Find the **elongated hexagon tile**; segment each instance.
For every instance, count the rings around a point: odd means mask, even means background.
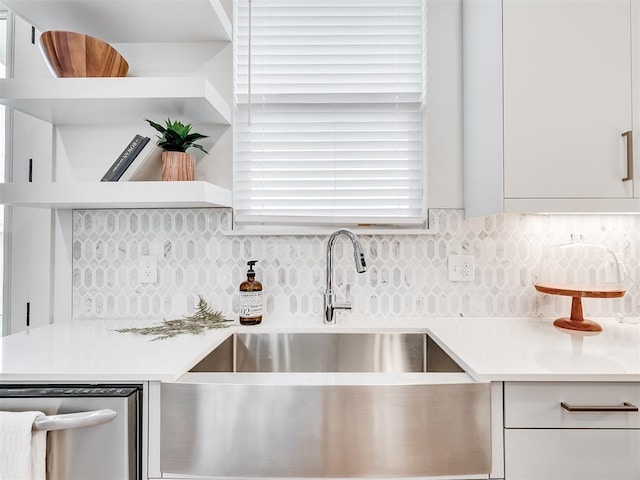
[[[637,232],[640,227],[640,216],[610,215],[497,215],[480,219],[465,220],[463,210],[433,209],[429,211],[429,225],[436,235],[361,235],[360,240],[367,258],[369,270],[361,275],[355,274],[351,244],[339,236],[334,249],[334,285],[340,299],[350,283],[354,309],[341,318],[370,317],[384,319],[430,315],[453,316],[544,316],[567,315],[571,299],[540,294],[534,290],[535,272],[544,253],[551,245],[567,242],[571,233],[582,232],[587,242],[605,245],[621,256],[630,277],[624,281],[629,290],[625,298],[612,300],[592,299],[584,304],[585,314],[612,315],[619,313],[630,315],[640,310],[640,291],[635,285],[640,279],[640,243]],[[327,236],[227,236],[222,234],[230,229],[231,212],[227,209],[156,209],[152,210],[81,210],[73,212],[72,241],[72,304],[74,318],[147,317],[158,318],[189,310],[200,293],[209,297],[213,307],[232,317],[237,317],[237,290],[246,273],[246,260],[258,260],[257,279],[264,284],[265,293],[265,322],[287,317],[321,321],[322,296],[325,286],[325,255]],[[474,281],[468,283],[448,281],[447,259],[450,254],[472,254],[475,260]],[[137,275],[140,255],[152,254],[158,255],[159,282],[139,285]],[[569,259],[575,276],[586,275],[596,278],[598,274],[575,259]]]

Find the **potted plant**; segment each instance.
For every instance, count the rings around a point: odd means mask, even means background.
[[[208,153],[201,145],[194,142],[209,136],[198,133],[191,133],[192,124],[186,125],[179,121],[173,121],[167,117],[164,126],[148,119],[145,119],[154,129],[161,133],[157,145],[163,149],[162,158],[162,180],[195,180],[195,157],[191,154],[186,152],[187,149],[192,148],[198,149],[205,153]]]

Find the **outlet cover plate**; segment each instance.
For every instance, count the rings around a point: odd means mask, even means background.
[[[474,257],[470,255],[449,255],[448,260],[448,277],[449,281],[462,282],[470,282],[474,280]]]
[[[158,278],[157,263],[157,257],[154,255],[142,255],[140,258],[138,273],[138,282],[142,284],[143,283],[156,283]]]

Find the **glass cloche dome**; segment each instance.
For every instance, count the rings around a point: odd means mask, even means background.
[[[615,254],[609,249],[600,245],[585,243],[581,234],[572,234],[570,243],[555,245],[545,251],[539,265],[538,271],[535,277],[535,289],[543,293],[557,295],[572,296],[571,314],[570,318],[560,318],[555,320],[554,325],[563,328],[584,331],[601,331],[602,327],[594,321],[583,319],[581,297],[598,298],[609,298],[622,297],[625,293],[623,285],[623,276]]]

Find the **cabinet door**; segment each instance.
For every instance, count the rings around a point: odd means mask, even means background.
[[[506,429],[505,434],[505,478],[512,480],[544,479],[549,480],[632,480],[640,478],[640,430],[588,429]]]
[[[626,174],[626,145],[622,133],[632,129],[631,66],[631,19],[630,0],[503,0],[504,149],[504,185],[506,198],[621,198],[633,196],[631,182],[620,181]]]

